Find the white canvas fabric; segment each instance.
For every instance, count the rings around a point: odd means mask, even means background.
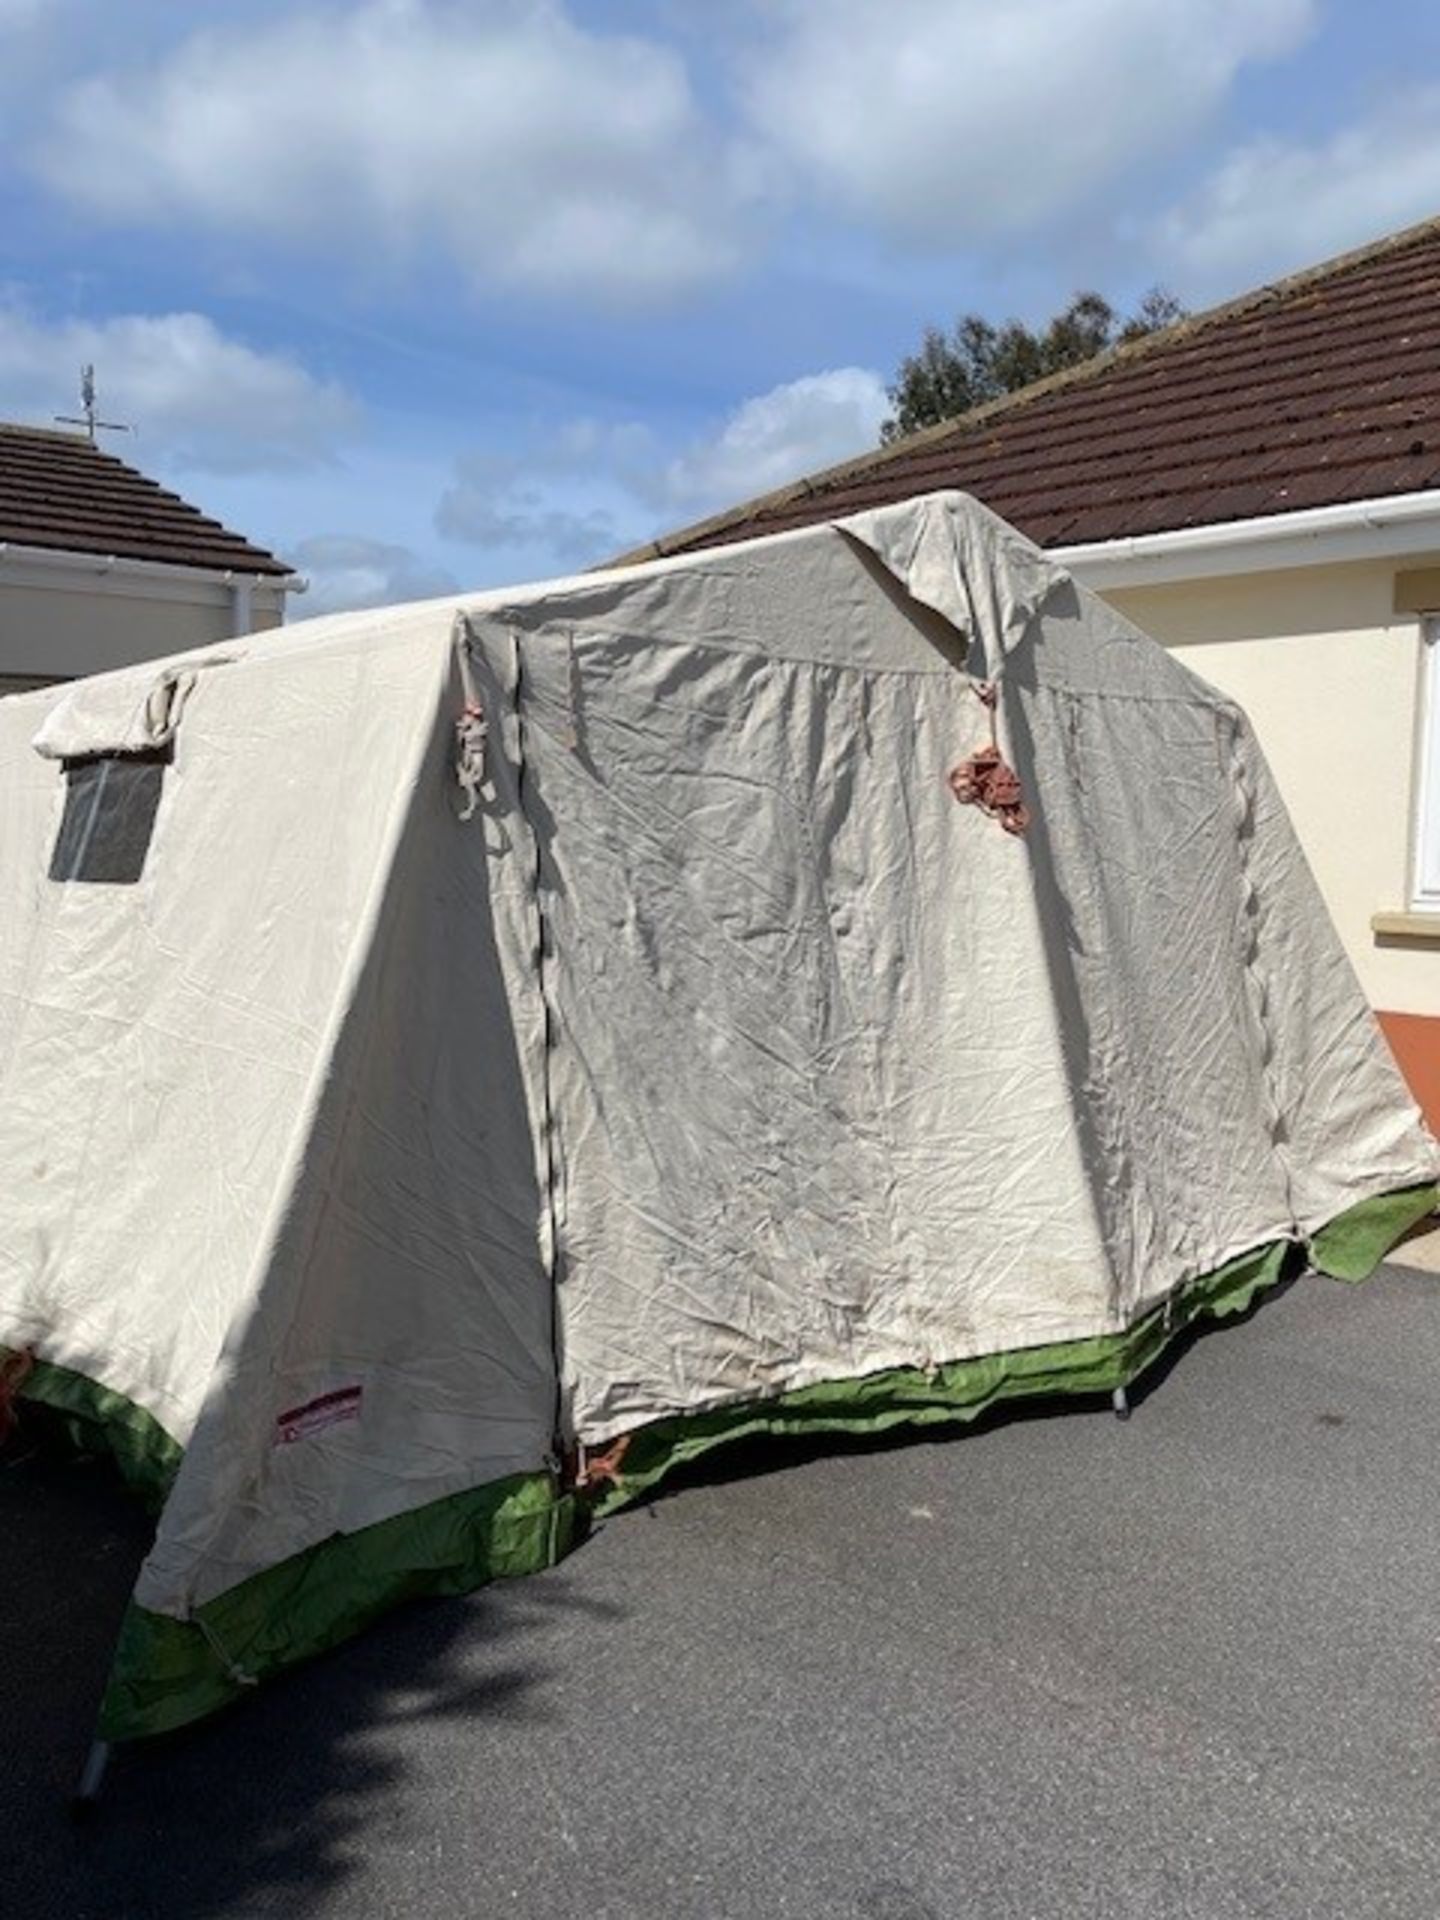
[[[50,707],[31,744],[45,758],[62,760],[98,755],[126,756],[152,753],[170,747],[198,673],[205,668],[226,664],[238,656],[218,649],[134,674],[103,675],[78,682]]]
[[[324,621],[237,643],[227,662],[188,664],[145,871],[132,885],[49,878],[73,755],[130,750],[166,664],[0,704],[0,1340],[101,1380],[146,1408],[187,1451],[136,1597],[175,1616],[318,1541],[551,1459],[557,1436],[595,1446],[643,1422],[816,1382],[1118,1330],[1180,1283],[1270,1239],[1308,1234],[1358,1200],[1435,1176],[1436,1155],[1361,998],[1242,714],[969,499],[949,493],[806,532],[564,583]],[[987,736],[971,673],[999,680],[1000,743],[1021,774],[1034,820],[1023,838],[953,798],[946,775]]]

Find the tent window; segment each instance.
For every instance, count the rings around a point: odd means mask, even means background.
[[[156,816],[168,752],[142,755],[93,756],[65,761],[66,794],[63,814],[48,873],[51,880],[132,885],[141,878]]]

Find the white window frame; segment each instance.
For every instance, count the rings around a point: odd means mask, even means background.
[[[1440,914],[1440,614],[1426,614],[1421,622],[1422,660],[1416,820],[1410,906],[1413,912]]]

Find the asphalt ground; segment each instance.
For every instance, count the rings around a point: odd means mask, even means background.
[[[1245,1318],[1183,1342],[1122,1425],[1099,1402],[1049,1406],[949,1435],[853,1449],[737,1452],[645,1508],[613,1520],[558,1570],[459,1600],[415,1605],[195,1731],[118,1754],[97,1817],[76,1827],[65,1812],[119,1615],[145,1542],[145,1524],[103,1468],[56,1463],[14,1444],[0,1460],[0,1914],[7,1920],[194,1920],[248,1916],[557,1920],[1088,1920],[1436,1920],[1440,1898],[1440,1278],[1393,1265],[1362,1289],[1306,1277]]]

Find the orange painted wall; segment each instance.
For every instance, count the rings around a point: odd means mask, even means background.
[[[1432,1131],[1440,1137],[1440,1017],[1381,1011],[1377,1016],[1396,1059]]]

